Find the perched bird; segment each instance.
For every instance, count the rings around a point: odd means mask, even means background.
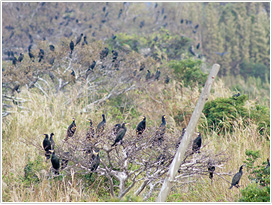
[[[52,155],[51,160],[52,166],[54,170],[54,174],[59,175],[59,171],[60,165],[59,159],[55,154],[55,150]]]
[[[34,58],[35,58],[33,54],[29,51],[29,53],[28,53],[30,60],[31,58],[34,63]]]
[[[196,47],[196,49],[199,49],[200,45],[200,43],[198,43]]]
[[[196,152],[201,153],[199,151],[201,147],[202,140],[201,137],[201,133],[199,131],[198,137],[193,141],[193,145],[192,148],[194,154]]]
[[[113,62],[117,59],[118,55],[118,52],[114,50],[112,50],[113,58],[112,62]]]
[[[55,49],[54,45],[50,44],[52,45],[49,45],[50,50],[54,52],[55,50]]]
[[[38,57],[39,57],[39,62],[42,62],[40,61],[44,58],[44,54],[45,54],[43,49],[40,49]]]
[[[165,81],[166,85],[167,84],[171,81],[170,80],[169,76],[166,76]]]
[[[270,167],[270,162],[268,157],[267,160],[267,166],[264,168],[266,169]]]
[[[142,28],[144,26],[145,22],[146,21],[141,21],[139,27]]]
[[[69,153],[70,152],[65,152],[64,151],[63,156],[61,160],[61,170],[65,169],[67,167],[69,160],[68,161]]]
[[[54,150],[55,144],[54,140],[53,139],[54,133],[51,133],[50,138],[51,149]]]
[[[155,75],[155,80],[159,80],[160,74],[161,73],[159,69],[158,67]]]
[[[83,33],[81,33],[81,35],[76,39],[76,43],[75,46],[80,43],[81,39],[82,39]]]
[[[225,52],[219,53],[221,52],[216,52],[216,54],[220,55],[222,57],[226,54],[229,52]]]
[[[121,9],[119,10],[118,19],[121,17],[123,10],[124,9]]]
[[[143,134],[144,131],[146,127],[146,118],[147,117],[143,116],[143,120],[137,125],[136,129],[136,133],[137,137]]]
[[[232,98],[235,98],[240,96],[240,95],[239,91],[238,93],[233,95]]]
[[[133,72],[133,76],[136,76],[137,71],[136,68]]]
[[[228,189],[230,189],[234,186],[238,188],[240,186],[238,184],[240,180],[243,173],[242,170],[244,165],[242,165],[239,170],[239,172],[235,174],[232,180],[231,187]]]
[[[105,115],[103,114],[102,113],[102,118],[103,118],[101,122],[97,125],[97,128],[96,133],[102,133],[104,130],[106,123]]]
[[[213,174],[215,170],[215,166],[213,165],[212,164],[209,160],[208,165],[209,178],[212,180],[213,178]]]
[[[121,128],[119,130],[116,136],[115,142],[110,146],[115,146],[116,144],[117,143],[121,141],[121,145],[122,143],[122,141],[127,130],[128,129],[124,126],[128,123],[123,123]]]
[[[147,70],[148,73],[146,75],[146,81],[147,81],[151,78],[151,74],[149,70]]]
[[[76,127],[75,118],[72,118],[73,121],[70,125],[67,130],[66,139],[64,140],[68,140],[69,137],[73,137],[73,136],[76,131]]]
[[[122,126],[121,124],[116,124],[113,129],[113,131],[114,135],[116,135]]]
[[[182,18],[180,22],[182,25],[184,21]]]
[[[74,43],[71,39],[70,46],[71,54],[71,56],[74,49]]]
[[[90,67],[92,70],[93,70],[96,64],[96,61],[93,60],[93,62]]]
[[[51,144],[48,137],[48,134],[44,134],[45,136],[44,140],[43,141],[43,147],[45,151],[45,155],[48,160],[50,157]]]
[[[53,73],[49,71],[49,76],[54,83],[55,81],[55,77]]]
[[[102,10],[103,10],[104,13],[106,9],[105,5]]]
[[[186,131],[186,128],[183,128],[182,131],[181,136],[179,138],[177,143],[176,144],[176,149],[178,149],[181,141],[182,140],[184,135]]]
[[[88,45],[87,38],[87,36],[85,34],[82,45]]]
[[[199,24],[198,24],[193,28],[197,29],[199,26]]]
[[[14,56],[12,60],[12,64],[15,65],[16,65],[17,61],[17,58]]]
[[[161,154],[157,157],[157,161],[160,162],[160,165],[163,165],[166,159],[166,155],[165,154]]]
[[[196,56],[196,54],[195,54],[193,46],[192,45],[189,47],[189,51],[192,55]]]
[[[75,74],[74,70],[72,70],[71,75],[72,82],[75,83],[76,78],[75,80]]]
[[[19,58],[18,56],[18,61],[21,62],[23,60],[24,56],[21,52]]]
[[[90,163],[90,168],[91,174],[90,172],[90,177],[92,176],[92,172],[96,171],[100,163],[99,150],[97,147],[94,151],[93,149],[93,152]]]
[[[100,53],[100,59],[103,60],[108,54],[109,50],[106,46]]]
[[[162,117],[162,122],[157,131],[156,132],[156,140],[160,146],[160,144],[165,140],[163,139],[166,129],[166,117],[164,114]]]
[[[140,71],[144,70],[145,66],[145,65],[146,64],[142,63],[141,63],[140,68],[139,72]]]
[[[90,126],[88,131],[86,135],[86,140],[91,140],[91,138],[94,138],[95,131],[93,125],[92,124],[92,120],[91,119],[87,120],[90,122]]]
[[[28,47],[28,52],[31,52],[32,47],[31,43]]]

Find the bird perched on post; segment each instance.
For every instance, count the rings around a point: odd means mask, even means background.
[[[178,142],[176,144],[176,149],[178,149],[180,144],[180,142],[182,139],[186,131],[186,128],[183,128],[182,131],[182,133],[178,140]]]
[[[70,125],[67,130],[67,134],[65,140],[66,141],[67,141],[69,137],[73,137],[73,136],[76,131],[76,127],[75,118],[72,118],[73,121]]]
[[[93,153],[91,158],[92,158],[90,162],[90,171],[91,169],[90,177],[92,176],[92,172],[96,171],[100,163],[99,150],[98,148],[97,148],[93,150]]]
[[[82,39],[83,33],[81,33],[81,35],[76,39],[76,43],[75,46],[80,43],[81,39]]]
[[[122,141],[124,137],[127,130],[128,129],[124,126],[129,123],[123,123],[121,128],[119,130],[116,136],[115,142],[110,146],[115,146],[116,144],[117,143],[121,141],[121,145],[122,143]]]
[[[146,118],[147,117],[143,116],[143,120],[137,125],[136,129],[136,133],[137,137],[142,135],[146,127]]]
[[[162,122],[157,131],[156,132],[156,140],[160,146],[161,143],[163,143],[161,142],[165,140],[163,138],[165,133],[166,127],[166,117],[164,114],[162,117]]]
[[[193,146],[192,147],[193,153],[197,152],[200,153],[200,150],[199,152],[201,145],[202,141],[201,137],[201,133],[199,132],[198,136],[193,142]]]
[[[102,113],[102,118],[103,118],[101,122],[97,125],[97,128],[96,133],[100,134],[101,133],[103,132],[105,127],[106,123],[105,115],[103,114]]]
[[[54,140],[53,139],[54,133],[51,133],[50,138],[51,149],[54,150],[55,144]]]
[[[71,52],[70,54],[71,56],[74,49],[74,43],[71,39],[70,46],[70,48]]]
[[[90,122],[90,126],[86,136],[86,140],[91,140],[91,138],[94,138],[95,131],[93,125],[92,124],[92,120],[91,119],[87,120]]]
[[[228,189],[231,189],[234,185],[237,189],[239,186],[238,184],[240,180],[243,173],[242,170],[244,165],[242,165],[239,170],[239,172],[235,174],[232,180],[231,187]]]
[[[155,75],[155,80],[159,80],[160,74],[161,73],[159,69],[158,67]]]
[[[48,139],[48,134],[45,134],[44,133],[45,137],[43,141],[43,147],[45,151],[46,160],[47,159],[51,158],[50,157],[51,151],[50,153],[51,148],[51,144],[49,138]]]
[[[60,166],[59,159],[55,154],[55,151],[54,151],[51,158],[52,167],[53,167],[54,174],[59,175],[59,170]]]

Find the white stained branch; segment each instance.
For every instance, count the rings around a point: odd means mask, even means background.
[[[185,155],[186,150],[193,135],[193,133],[197,124],[205,104],[205,103],[208,99],[210,92],[212,84],[219,70],[220,66],[221,65],[215,64],[214,64],[209,75],[203,90],[201,94],[198,102],[191,117],[190,121],[186,129],[184,136],[181,141],[179,147],[171,164],[168,173],[167,173],[163,184],[157,199],[156,201],[159,202],[165,202],[167,198],[168,194],[171,189],[171,181],[174,181],[175,176],[178,170]]]

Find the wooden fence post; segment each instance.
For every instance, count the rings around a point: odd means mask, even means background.
[[[168,173],[167,173],[163,184],[157,199],[157,202],[165,202],[167,198],[169,192],[171,188],[171,181],[173,181],[178,170],[185,155],[185,152],[188,146],[192,136],[201,114],[204,107],[205,103],[208,99],[210,92],[212,84],[219,70],[220,66],[221,65],[215,64],[214,64],[211,70],[203,90],[201,94],[198,102],[191,117],[190,121],[186,129],[185,135],[184,136],[180,142],[180,145],[170,166]]]

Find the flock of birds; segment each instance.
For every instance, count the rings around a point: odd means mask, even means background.
[[[51,133],[50,138],[49,138],[48,134],[44,134],[43,147],[45,151],[45,155],[46,159],[50,159],[51,154],[51,161],[54,175],[59,175],[59,170],[62,170],[67,167],[68,162],[68,158],[69,152],[64,152],[64,156],[61,160],[56,156],[54,148],[55,147],[55,143],[53,139],[54,133]],[[86,140],[89,141],[93,138],[101,136],[105,128],[106,124],[106,119],[104,114],[102,114],[102,121],[97,125],[96,132],[91,119],[88,120],[90,124],[89,128],[86,135]],[[121,124],[116,124],[112,130],[115,136],[115,140],[111,146],[113,147],[118,145],[122,143],[127,130],[126,125],[130,123],[125,122]],[[92,151],[88,150],[89,153],[92,152],[90,163],[90,177],[94,171],[96,171],[99,166],[100,162],[99,152],[99,148],[94,148]],[[164,136],[166,129],[166,117],[164,114],[162,117],[162,121],[156,132],[156,138],[154,139],[154,143],[156,142],[159,146],[164,140]],[[193,140],[192,149],[192,154],[196,153],[200,153],[200,150],[202,142],[201,133],[199,132],[197,137]],[[244,165],[242,165],[237,173],[233,176],[230,189],[234,186],[239,188],[239,182],[243,174],[242,170]],[[144,115],[141,122],[137,125],[136,130],[136,136],[141,137],[144,132],[146,128],[146,118]],[[67,130],[65,141],[69,140],[69,138],[72,138],[76,131],[76,127],[75,118],[71,118],[74,120],[69,126]],[[208,167],[209,178],[212,179],[216,167],[209,162]],[[183,128],[182,133],[178,140],[176,144],[176,150],[177,150],[184,135],[187,129]],[[159,161],[165,156],[160,156],[156,159]],[[240,95],[240,92],[233,97],[236,97]],[[269,159],[268,159],[268,164],[270,167]]]

